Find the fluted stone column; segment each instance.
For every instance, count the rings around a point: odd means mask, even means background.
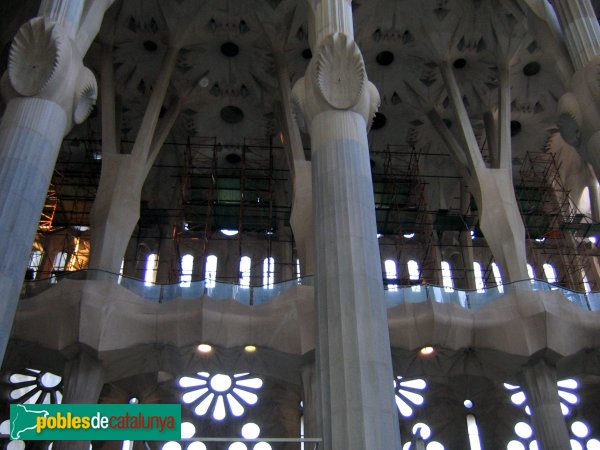
[[[367,129],[379,102],[379,95],[373,84],[368,81],[361,53],[353,38],[351,2],[347,0],[315,0],[309,2],[312,9],[311,40],[314,55],[304,77],[293,88],[295,111],[300,127],[308,131],[311,137],[315,240],[317,335],[317,368],[320,384],[324,449],[329,450],[400,450],[398,418],[393,399],[391,356],[387,319],[384,301],[367,135]]]
[[[39,15],[23,25],[15,37],[10,52],[8,70],[2,79],[0,88],[7,105],[0,127],[0,232],[5,238],[0,241],[0,290],[2,294],[0,301],[0,360],[4,356],[25,271],[57,155],[63,138],[73,125],[85,121],[96,100],[96,81],[91,71],[83,66],[83,57],[100,25],[104,12],[112,2],[107,0],[96,2],[82,17],[85,3],[79,0],[44,0],[40,6]]]
[[[578,70],[586,66],[592,58],[600,54],[600,27],[590,0],[554,0],[554,6],[562,26],[566,45],[575,69]]]
[[[104,382],[104,376],[102,367],[100,362],[87,354],[82,352],[75,358],[67,363],[64,376],[64,387],[63,404],[97,404]],[[54,445],[57,450],[88,450],[91,441],[56,441]]]
[[[536,439],[541,450],[562,450],[571,448],[568,430],[561,410],[557,387],[557,378],[556,369],[542,359],[536,363],[525,367],[521,375],[523,385],[532,413],[532,421]]]

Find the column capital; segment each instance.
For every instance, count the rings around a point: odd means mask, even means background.
[[[98,89],[95,77],[91,71],[83,65],[83,58],[69,33],[61,23],[49,17],[40,16],[31,19],[23,25],[16,34],[10,49],[7,72],[0,82],[2,94],[7,103],[14,98],[24,97],[44,99],[56,103],[65,111],[68,121],[64,134],[75,124],[79,124],[86,120],[96,102]]]
[[[343,33],[336,32],[325,37],[318,48],[308,68],[305,76],[297,81],[292,90],[292,108],[299,127],[303,131],[308,132],[313,119],[322,112],[331,110],[352,111],[362,115],[369,129],[373,118],[380,104],[380,97],[376,87],[368,80],[364,62],[359,47],[351,37]]]

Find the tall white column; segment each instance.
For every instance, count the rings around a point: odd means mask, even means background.
[[[367,134],[367,129],[379,103],[379,96],[375,87],[368,81],[361,53],[353,39],[351,5],[349,0],[315,0],[310,2],[313,15],[313,56],[305,77],[297,82],[293,90],[295,109],[300,127],[304,127],[311,135],[313,192],[313,216],[315,231],[317,338],[317,369],[320,385],[324,449],[371,450],[400,450],[399,423],[393,395],[391,355],[379,254]]]
[[[85,18],[85,26],[79,26],[82,20],[83,2],[76,0],[44,0],[40,8],[39,16],[24,24],[14,38],[9,57],[8,70],[1,82],[7,108],[0,124],[0,231],[6,237],[0,245],[0,290],[3,294],[0,300],[0,360],[4,356],[26,267],[49,183],[62,139],[75,123],[81,123],[86,119],[96,100],[97,88],[94,76],[83,64],[83,56],[88,48],[86,39],[79,41],[79,32],[85,27],[87,35],[91,29],[98,30],[104,12],[112,2],[108,0],[99,0],[93,14],[89,10]]]
[[[535,436],[541,450],[562,450],[571,448],[568,430],[561,410],[557,387],[557,380],[556,369],[542,359],[536,363],[528,366],[523,369],[521,376],[524,388],[532,414],[532,419]]]
[[[554,0],[554,6],[562,26],[567,48],[575,69],[578,70],[586,66],[593,57],[600,55],[600,27],[590,0]]]

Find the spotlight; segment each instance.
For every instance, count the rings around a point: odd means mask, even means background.
[[[201,344],[197,346],[198,351],[202,353],[208,353],[212,351],[212,346],[207,344]]]
[[[424,347],[420,350],[420,354],[424,356],[428,356],[434,353],[434,348],[430,346],[425,346],[427,347]]]

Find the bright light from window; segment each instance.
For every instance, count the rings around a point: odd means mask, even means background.
[[[118,279],[118,284],[120,284],[122,280],[124,268],[124,260],[123,258],[120,267]]]
[[[239,281],[240,287],[246,289],[250,287],[251,263],[251,257],[243,256],[240,261],[240,279]]]
[[[434,348],[430,346],[426,346],[426,347],[421,348],[420,353],[421,355],[426,356],[433,354],[435,350],[434,349]]]
[[[431,435],[431,430],[429,426],[424,423],[417,423],[413,426],[412,431],[413,435],[418,436],[425,440],[429,439]]]
[[[385,260],[384,265],[387,279],[396,279],[397,277],[397,269],[395,261],[388,259],[389,260]],[[387,286],[389,291],[397,291],[398,289],[398,285],[396,284],[388,284]]]
[[[504,292],[503,283],[502,277],[499,268],[495,262],[493,262],[491,266],[492,266],[492,271],[494,276],[498,291],[502,294]]]
[[[263,287],[267,289],[272,289],[274,282],[274,257],[266,257],[263,262]]]
[[[299,259],[296,259],[296,277],[299,285],[301,282],[301,268]]]
[[[162,450],[181,450],[181,446],[178,442],[174,441],[169,441],[162,446]]]
[[[194,436],[196,429],[194,425],[190,422],[182,422],[181,425],[181,437],[184,439],[188,439]]]
[[[589,433],[589,429],[587,425],[584,423],[580,421],[576,421],[571,424],[571,429],[573,433],[576,437],[583,438],[587,437]]]
[[[466,419],[467,421],[467,428],[470,446],[470,450],[481,450],[481,445],[480,441],[479,430],[476,422],[475,415],[469,414]]]
[[[33,250],[32,254],[31,255],[29,264],[28,268],[32,270],[33,271],[31,279],[35,279],[42,259],[42,252],[38,250]]]
[[[415,233],[413,232],[409,232],[411,233],[407,233],[403,234],[403,237],[407,239],[411,239],[415,237]]]
[[[591,286],[588,279],[586,274],[584,270],[582,270],[582,282],[584,287],[584,291],[587,293],[590,293],[591,291]]]
[[[470,409],[473,407],[473,403],[472,401],[467,399],[463,403],[465,407],[465,408]]]
[[[445,292],[453,292],[454,290],[452,272],[450,265],[447,261],[442,261],[441,264],[442,282]]]
[[[549,283],[556,283],[557,279],[557,277],[555,269],[551,264],[547,263],[546,262],[543,266],[544,273],[546,278]]]
[[[595,245],[598,241],[598,237],[596,236],[589,236],[588,238],[591,243]]]
[[[158,265],[158,254],[150,254],[147,258],[146,263],[144,279],[146,287],[154,284],[156,280]]]
[[[221,229],[220,232],[225,235],[228,236],[234,236],[238,234],[238,230],[228,229]]]
[[[209,255],[206,260],[205,271],[205,288],[214,288],[216,285],[217,261],[217,257],[214,255]]]
[[[202,353],[208,353],[212,351],[212,346],[208,344],[201,344],[197,346],[197,349]]]
[[[420,273],[419,266],[417,262],[413,260],[409,260],[407,263],[409,278],[412,281],[418,281],[420,278]],[[420,286],[413,286],[412,289],[414,291],[420,291]]]
[[[194,257],[190,254],[185,254],[181,259],[181,264],[180,287],[190,287],[191,283],[193,268]]]
[[[481,292],[479,293],[485,292],[485,286],[483,278],[483,274],[481,266],[478,262],[474,262],[473,265],[474,271],[475,285],[477,292]]]
[[[205,444],[199,441],[193,441],[187,448],[187,450],[207,450],[207,448]]]
[[[534,280],[535,279],[535,275],[533,267],[531,264],[527,264],[527,268],[528,276],[531,280]]]
[[[507,450],[525,450],[525,448],[523,444],[519,441],[513,440],[514,441],[510,441],[507,446]]]
[[[536,238],[535,241],[539,243],[543,243],[545,240],[545,238],[543,237],[539,238]]]
[[[242,427],[241,431],[242,437],[246,439],[256,439],[260,434],[260,428],[257,424],[253,423],[247,423]]]
[[[57,271],[64,271],[66,267],[67,263],[68,255],[66,252],[60,252],[56,254],[54,261],[54,265],[53,269]]]
[[[515,433],[521,438],[526,439],[530,438],[533,434],[533,431],[530,425],[524,422],[520,422],[515,425],[514,430],[515,428]]]

